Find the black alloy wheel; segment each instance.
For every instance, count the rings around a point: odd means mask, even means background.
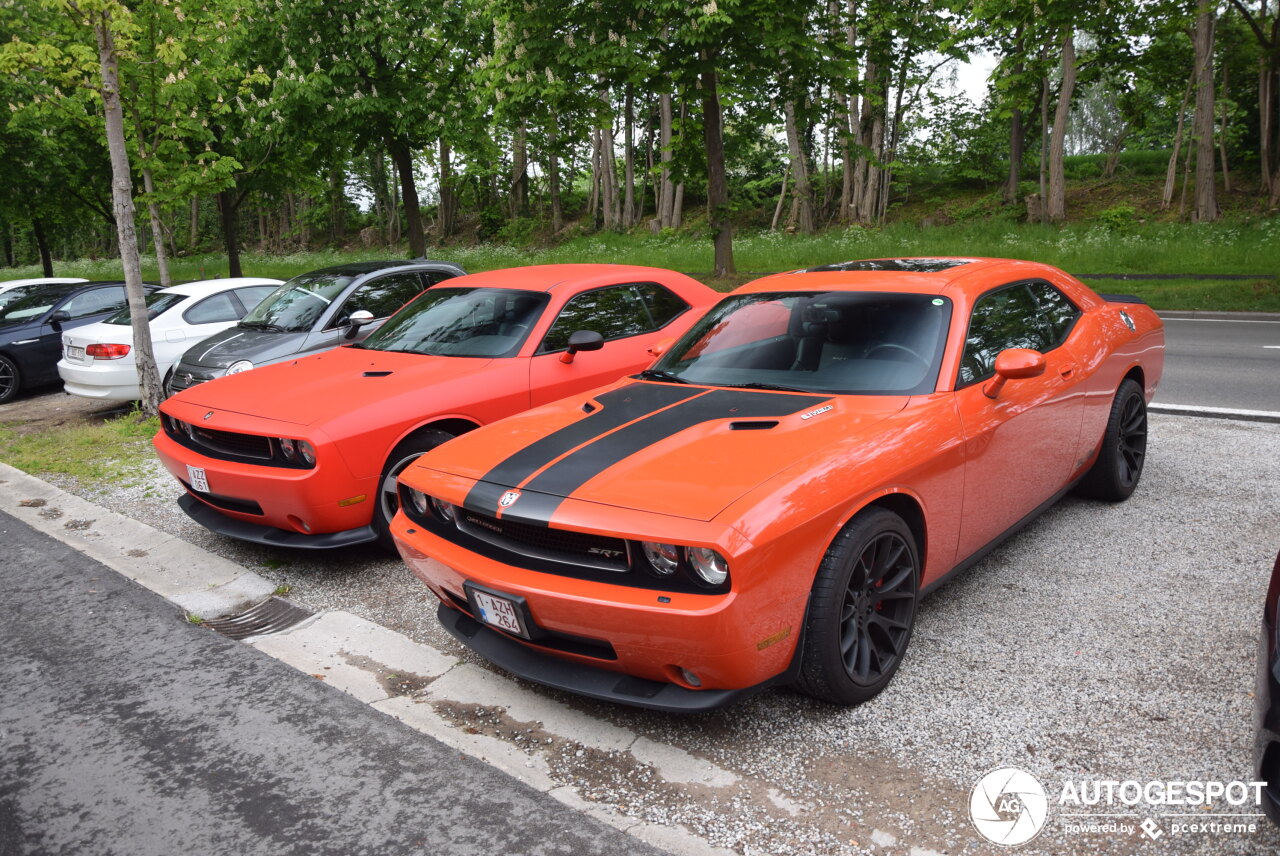
[[[1119,386],[1111,408],[1097,459],[1078,485],[1077,492],[1088,497],[1113,502],[1125,501],[1132,495],[1141,477],[1146,457],[1148,434],[1148,419],[1143,387],[1135,380],[1127,377]]]
[[[16,396],[21,387],[21,375],[15,363],[8,357],[0,355],[0,404],[6,403]]]

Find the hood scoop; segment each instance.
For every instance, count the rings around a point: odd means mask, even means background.
[[[768,430],[775,427],[780,423],[776,420],[743,420],[729,423],[729,430],[737,431],[754,430]]]
[[[361,375],[364,377],[385,377],[391,375],[393,371],[366,371]]]

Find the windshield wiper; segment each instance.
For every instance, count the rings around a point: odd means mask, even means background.
[[[286,328],[277,324],[266,322],[251,322],[241,321],[238,326],[250,329],[258,329],[276,332],[287,332]]]
[[[638,377],[645,379],[662,381],[683,384],[688,384],[690,381],[666,371],[651,369],[647,369],[640,372]]]
[[[718,384],[716,385],[732,388],[791,392],[811,393],[811,390],[782,385],[758,382],[749,382],[741,384]]]

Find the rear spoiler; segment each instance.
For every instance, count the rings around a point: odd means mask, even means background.
[[[1125,294],[1098,293],[1098,296],[1110,303],[1126,303],[1146,305],[1146,301],[1138,296]]]

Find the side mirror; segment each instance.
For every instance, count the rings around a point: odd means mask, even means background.
[[[1046,362],[1043,354],[1035,350],[1020,348],[1011,348],[1003,351],[996,358],[994,367],[995,375],[983,387],[983,392],[988,398],[996,399],[1004,385],[1008,380],[1038,377],[1045,372]]]
[[[567,349],[560,357],[560,361],[567,364],[573,362],[575,354],[580,351],[591,351],[600,350],[604,344],[604,339],[601,333],[588,330],[580,330],[572,333],[569,338]]]
[[[669,337],[659,341],[648,348],[647,351],[652,357],[657,358],[662,356],[669,350],[676,340],[675,337]]]
[[[344,335],[344,338],[351,339],[355,338],[360,328],[370,323],[375,319],[372,313],[366,310],[357,310],[352,312],[345,322],[348,328]]]
[[[58,310],[50,315],[48,321],[53,330],[57,332],[61,332],[63,323],[72,319],[68,311],[62,310]]]

